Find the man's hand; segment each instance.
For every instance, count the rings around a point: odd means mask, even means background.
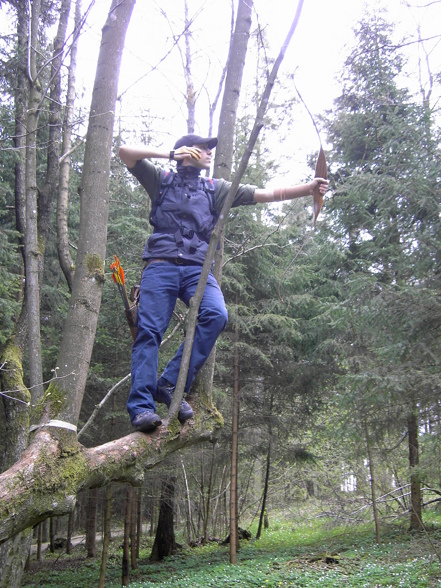
[[[309,183],[309,194],[313,195],[316,188],[318,187],[321,195],[324,195],[328,188],[328,186],[329,182],[323,178],[317,177]]]
[[[174,158],[177,162],[186,158],[186,157],[190,157],[196,161],[199,161],[201,157],[201,150],[197,147],[191,147],[183,146],[174,151]]]

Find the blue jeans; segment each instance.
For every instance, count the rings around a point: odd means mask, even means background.
[[[127,404],[127,409],[131,419],[138,414],[147,410],[155,411],[155,397],[158,374],[158,353],[162,338],[169,324],[178,297],[188,306],[190,299],[195,293],[201,271],[201,266],[181,266],[166,262],[153,262],[144,271],[142,276],[138,314],[138,325],[137,336],[132,351],[131,378],[131,389]],[[198,319],[186,383],[185,392],[188,393],[196,375],[207,359],[219,335],[226,326],[228,317],[223,295],[213,275],[210,273],[198,313]],[[172,384],[176,385],[179,372],[184,342],[168,364],[162,376]]]

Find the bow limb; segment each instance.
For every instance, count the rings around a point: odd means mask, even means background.
[[[315,172],[315,178],[319,177],[326,180],[328,176],[327,164],[324,151],[321,145],[316,165]],[[320,192],[320,187],[321,186],[317,185],[314,190],[313,195],[313,224],[315,227],[317,218],[321,210],[323,203],[323,196]]]
[[[327,180],[328,175],[326,158],[321,142],[320,133],[315,120],[305,101],[294,83],[295,89],[312,122],[320,142],[320,150],[316,164],[315,175],[314,177],[320,177]],[[323,203],[323,198],[318,185],[313,192],[313,226],[315,227],[317,218],[321,210]]]

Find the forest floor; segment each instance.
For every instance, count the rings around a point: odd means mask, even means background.
[[[273,521],[258,540],[243,541],[234,566],[229,563],[229,547],[214,543],[200,547],[183,549],[179,554],[154,563],[148,560],[151,549],[151,538],[147,539],[141,550],[138,568],[130,570],[131,588],[144,588],[156,586],[181,588],[234,587],[284,587],[288,586],[314,588],[323,587],[390,587],[423,588],[441,587],[441,517],[434,517],[422,533],[409,533],[407,521],[382,527],[380,546],[376,543],[373,525],[337,525],[331,521],[313,521],[295,527],[291,521]],[[32,557],[31,570],[25,575],[22,585],[49,588],[94,588],[98,585],[100,558],[87,560],[83,542],[68,555],[61,551],[52,555],[47,551],[39,563]],[[113,540],[107,567],[106,588],[121,587],[122,539],[118,537]],[[250,527],[254,538],[256,529]]]

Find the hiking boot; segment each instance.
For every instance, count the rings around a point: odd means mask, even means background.
[[[146,411],[136,415],[131,421],[132,426],[138,431],[146,433],[154,431],[158,426],[162,424],[161,418],[158,415],[151,411]]]
[[[158,384],[156,391],[155,401],[157,402],[166,404],[167,408],[169,408],[171,404],[175,388],[176,387],[169,383],[168,384],[161,386]],[[194,413],[190,405],[184,400],[182,400],[180,406],[178,414],[178,419],[182,425],[186,420],[187,420],[193,417]]]

